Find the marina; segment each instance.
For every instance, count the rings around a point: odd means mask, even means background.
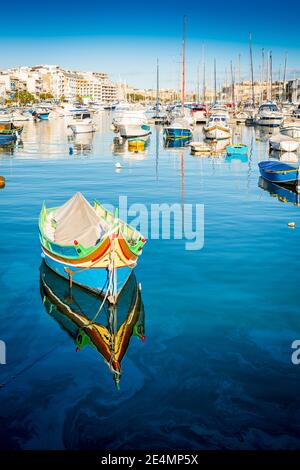
[[[299,7],[277,10],[263,4],[242,14],[242,5],[217,2],[212,23],[212,4],[200,5],[191,0],[184,13],[172,4],[124,5],[92,2],[85,8],[54,3],[43,17],[40,5],[14,6],[14,22],[2,24],[0,34],[4,44],[0,72],[0,212],[1,216],[0,311],[0,449],[9,463],[56,462],[96,468],[99,462],[135,466],[150,464],[200,464],[231,463],[235,459],[255,465],[261,454],[229,451],[286,451],[265,454],[264,463],[271,463],[270,455],[287,467],[289,451],[300,451],[299,399],[300,368],[299,274],[300,140],[300,84],[296,32]]]
[[[64,117],[53,120],[24,122],[22,138],[11,147],[1,146],[0,166],[6,185],[1,193],[2,235],[6,248],[2,257],[1,291],[7,293],[3,299],[1,336],[10,347],[7,353],[11,364],[10,369],[0,368],[2,416],[9,416],[13,409],[15,420],[4,424],[8,445],[13,448],[42,448],[43,434],[50,425],[59,431],[48,436],[50,448],[88,448],[98,445],[123,447],[134,441],[134,447],[144,447],[145,443],[138,437],[147,433],[155,447],[199,447],[204,432],[213,436],[213,446],[222,447],[225,439],[229,448],[256,448],[261,445],[261,435],[268,448],[287,447],[292,440],[294,447],[299,448],[297,411],[299,403],[292,390],[299,374],[289,359],[290,337],[298,337],[297,266],[293,253],[299,249],[298,231],[287,228],[288,221],[299,223],[298,193],[260,178],[258,163],[269,159],[269,131],[233,124],[233,137],[247,145],[247,155],[228,157],[226,147],[214,147],[214,154],[193,156],[189,145],[180,139],[166,143],[162,126],[152,125],[146,149],[130,151],[127,143],[114,144],[115,134],[110,128],[115,112],[106,111],[97,117],[95,132],[82,135],[70,135]],[[136,269],[132,294],[127,294],[127,283],[117,305],[118,335],[113,336],[108,303],[87,331],[84,325],[94,317],[101,304],[100,299],[74,283],[70,298],[69,281],[46,269],[41,253],[37,227],[42,200],[50,207],[60,207],[79,190],[88,201],[100,200],[103,205],[118,204],[119,194],[126,194],[130,202],[140,201],[147,207],[154,203],[205,203],[205,238],[203,250],[186,252],[183,240],[148,240]],[[44,411],[35,415],[32,431],[18,439],[25,419],[32,423],[34,410]],[[196,125],[192,138],[203,142],[203,125]],[[25,397],[28,386],[35,408],[28,407]],[[144,419],[130,422],[134,407]],[[81,341],[91,346],[82,348],[78,339],[80,328],[86,333]],[[109,337],[116,337],[114,349],[120,356],[113,354]],[[270,258],[269,249],[275,250],[278,256]],[[290,274],[287,283],[285,266],[289,266]],[[281,398],[290,403],[288,413]],[[97,426],[90,427],[90,413]],[[16,245],[23,257],[15,257]],[[256,402],[256,413],[252,413],[252,401]],[[228,400],[234,407],[234,412],[228,410]],[[17,319],[11,329],[12,315]],[[248,429],[256,428],[255,437]],[[202,447],[211,448],[207,440]],[[112,422],[111,413],[119,418]],[[274,426],[279,437],[274,439]],[[155,407],[158,400],[163,408]]]

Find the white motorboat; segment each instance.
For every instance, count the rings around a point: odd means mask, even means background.
[[[68,128],[70,128],[74,134],[86,133],[90,133],[95,131],[96,129],[95,125],[93,122],[92,116],[90,112],[76,112],[78,113],[74,113],[68,123]]]
[[[280,133],[278,134],[273,136],[269,139],[270,149],[272,149],[284,152],[296,152],[299,146],[299,142],[288,136]]]
[[[112,128],[115,132],[119,132],[121,137],[127,138],[134,137],[138,137],[148,135],[151,133],[151,129],[149,125],[148,120],[145,114],[143,109],[125,109],[120,111],[116,111],[112,123]]]
[[[206,139],[213,140],[221,140],[230,138],[232,135],[232,129],[229,127],[227,115],[218,114],[210,116],[207,125],[203,129]]]
[[[207,119],[207,109],[206,105],[194,105],[191,110],[193,119],[195,124],[202,123],[206,123]]]
[[[283,121],[283,116],[282,112],[280,112],[276,104],[272,102],[269,102],[262,104],[259,108],[258,112],[255,117],[254,121],[256,125],[272,127],[276,127],[281,125]]]

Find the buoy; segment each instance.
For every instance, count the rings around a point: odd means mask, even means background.
[[[122,166],[118,161],[115,165],[115,167],[119,169],[123,167]]]
[[[294,222],[289,222],[288,225],[289,228],[295,228],[296,227],[296,223]]]
[[[0,188],[4,188],[5,186],[5,177],[4,176],[0,176]]]

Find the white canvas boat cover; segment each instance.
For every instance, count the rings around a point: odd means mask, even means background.
[[[63,205],[56,209],[54,213],[51,214],[52,219],[56,221],[56,226],[54,234],[54,242],[64,245],[73,245],[75,239],[86,248],[95,245],[98,240],[102,238],[109,228],[109,225],[102,219],[99,216],[94,209],[79,191],[68,201]]]

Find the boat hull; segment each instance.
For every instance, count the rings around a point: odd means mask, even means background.
[[[165,137],[168,139],[173,139],[171,140],[180,139],[188,139],[192,137],[192,132],[190,129],[186,129],[182,128],[183,129],[177,128],[166,128],[164,129]]]
[[[213,127],[209,128],[205,128],[204,131],[206,139],[213,140],[224,140],[230,138],[231,134],[231,130],[229,129],[224,129],[216,127]]]
[[[1,135],[0,133],[0,144],[5,144],[9,143],[14,142],[17,140],[17,135],[14,133],[10,134],[5,134]]]
[[[109,272],[107,268],[93,268],[85,269],[81,266],[74,266],[73,264],[69,264],[65,262],[61,262],[43,252],[42,256],[43,256],[48,267],[65,279],[69,280],[69,275],[66,269],[70,270],[74,273],[72,276],[72,281],[73,283],[92,291],[103,296],[107,293],[107,289],[109,282]],[[126,266],[117,269],[117,285],[116,287],[117,295],[119,295],[126,283],[133,269]]]
[[[118,127],[119,132],[121,137],[128,138],[135,137],[139,137],[148,135],[152,132],[150,126],[145,124],[141,125],[126,125],[120,124]]]
[[[279,127],[282,123],[283,122],[283,118],[281,117],[266,117],[258,116],[255,120],[255,124],[260,126],[275,127]]]
[[[299,188],[300,184],[299,178],[300,176],[299,169],[283,163],[268,161],[270,162],[259,162],[259,169],[262,177],[271,182],[278,184],[282,184],[293,185]]]

